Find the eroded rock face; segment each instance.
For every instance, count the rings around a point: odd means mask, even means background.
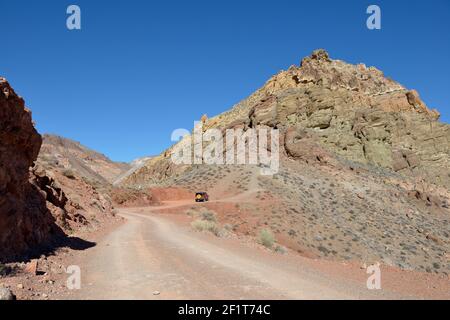
[[[37,187],[29,182],[30,173],[29,169],[37,157],[42,142],[41,137],[34,128],[31,118],[31,112],[25,108],[24,100],[17,95],[5,79],[0,78],[0,257],[2,258],[14,256],[26,250],[47,242],[54,236],[60,234],[60,229],[55,225],[54,220],[47,208],[45,200]]]

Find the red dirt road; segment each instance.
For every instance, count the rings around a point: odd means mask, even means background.
[[[194,232],[185,224],[177,222],[177,217],[173,215],[164,215],[153,213],[163,207],[140,209],[121,209],[121,214],[128,221],[104,238],[97,246],[74,261],[82,267],[82,289],[70,292],[69,298],[78,299],[359,299],[424,298],[419,296],[397,294],[387,290],[367,290],[366,279],[356,280],[333,276],[331,272],[321,271],[294,254],[281,255],[255,246],[244,245],[241,240],[218,238],[212,235]],[[186,205],[186,200],[162,206],[166,208]]]

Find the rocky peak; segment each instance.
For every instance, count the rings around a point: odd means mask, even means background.
[[[348,96],[351,100],[359,101],[358,106],[378,107],[386,111],[412,111],[425,114],[433,119],[439,119],[439,112],[429,109],[421,99],[416,91],[410,91],[397,82],[385,76],[383,72],[374,67],[368,67],[364,64],[353,65],[339,60],[333,60],[325,50],[321,49],[315,51],[309,56],[304,58],[299,67],[293,66],[286,71],[282,71],[270,79],[258,93],[260,97],[279,94],[283,91],[290,89],[301,89],[307,92],[320,90],[324,93],[328,91],[330,95]]]
[[[302,59],[301,66],[308,63],[312,60],[327,62],[331,62],[331,60],[327,51],[323,49],[318,49],[314,51],[313,52],[310,57],[306,57]]]

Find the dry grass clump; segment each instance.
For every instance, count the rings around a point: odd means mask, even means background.
[[[262,229],[259,234],[259,235],[258,239],[261,244],[268,248],[272,248],[275,242],[275,239],[273,234],[270,230],[266,229]]]

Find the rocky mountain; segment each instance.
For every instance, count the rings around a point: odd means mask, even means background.
[[[131,168],[127,163],[114,162],[104,155],[99,153],[84,146],[79,143],[69,139],[54,135],[45,134],[43,137],[43,143],[39,154],[38,163],[48,170],[59,169],[69,175],[74,174],[93,184],[102,185],[111,185],[115,180],[119,176]]]
[[[133,187],[152,186],[182,186],[191,191],[207,190],[213,199],[228,199],[229,205],[208,205],[218,213],[221,222],[231,225],[236,232],[255,236],[262,228],[271,228],[280,243],[305,255],[344,260],[355,259],[370,263],[378,261],[391,265],[430,272],[450,272],[450,148],[450,125],[440,122],[438,111],[429,109],[417,93],[388,78],[378,69],[331,59],[326,51],[318,50],[302,60],[299,66],[294,66],[273,76],[263,87],[225,113],[209,119],[203,119],[203,129],[216,128],[223,132],[227,129],[276,128],[280,130],[280,171],[274,176],[260,176],[258,166],[214,165],[175,165],[170,159],[175,146],[149,161],[122,181],[122,185]]]
[[[79,205],[83,217],[95,216],[111,209],[113,205],[125,206],[152,205],[156,201],[151,193],[115,186],[122,180],[140,168],[150,157],[139,158],[129,164],[114,162],[107,157],[72,140],[58,136],[45,134],[43,138],[43,143],[37,161],[37,167],[45,170],[46,174],[59,183],[69,198]]]

